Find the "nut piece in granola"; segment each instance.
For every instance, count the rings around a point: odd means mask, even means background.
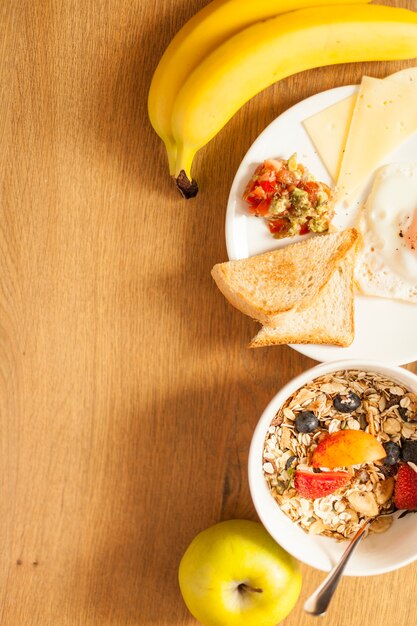
[[[379,512],[379,508],[375,497],[372,493],[368,492],[353,492],[348,496],[348,500],[351,507],[357,512],[364,516],[369,517],[373,517],[377,516]]]
[[[394,489],[395,482],[393,477],[389,477],[376,485],[375,490],[375,496],[376,500],[379,505],[383,505],[387,503],[391,499]]]

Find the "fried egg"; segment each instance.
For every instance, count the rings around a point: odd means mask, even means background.
[[[377,172],[371,192],[362,210],[359,227],[362,237],[362,244],[358,256],[355,273],[355,280],[361,292],[367,295],[398,299],[417,303],[417,163],[393,163],[382,168]]]

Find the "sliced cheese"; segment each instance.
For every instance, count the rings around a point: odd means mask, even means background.
[[[303,124],[313,144],[316,148],[321,159],[335,182],[338,178],[346,142],[356,101],[356,94],[325,109],[305,120]],[[384,80],[392,80],[409,83],[417,83],[417,67],[402,70],[388,77]]]
[[[408,69],[401,70],[387,77],[386,79],[399,81],[400,82],[417,83],[417,67],[407,68]]]
[[[356,95],[355,95],[340,101],[334,105],[307,119],[303,123],[319,155],[332,178],[335,182],[338,177],[341,165],[344,150],[356,101]]]
[[[384,157],[395,149],[417,130],[417,83],[406,83],[390,80],[386,81],[368,77],[363,77],[361,85],[359,89],[337,183],[341,195],[347,196],[351,195],[378,165]]]

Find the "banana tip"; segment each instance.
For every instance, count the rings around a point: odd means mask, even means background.
[[[198,186],[197,182],[193,179],[189,179],[184,170],[181,170],[179,174],[175,179],[176,185],[181,194],[185,199],[189,199],[195,197],[198,192]]]

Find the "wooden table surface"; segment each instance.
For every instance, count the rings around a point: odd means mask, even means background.
[[[147,119],[146,100],[151,75],[164,48],[181,25],[204,4],[205,0],[26,0],[2,0],[0,62],[3,84],[0,96],[1,219],[0,224],[0,546],[1,626],[59,626],[186,625],[195,623],[183,605],[176,581],[178,562],[190,540],[203,529],[225,518],[256,518],[246,479],[247,447],[260,414],[278,388],[314,363],[286,346],[250,351],[245,346],[256,325],[227,304],[209,277],[212,265],[225,259],[224,218],[229,188],[241,159],[261,130],[281,112],[305,97],[334,86],[358,82],[365,72],[381,77],[414,63],[357,64],[306,72],[283,81],[249,102],[197,158],[195,168],[202,191],[196,200],[187,203],[179,197],[167,174],[164,150]],[[416,623],[417,564],[381,577],[345,580],[322,626],[410,626]],[[302,613],[302,601],[322,579],[322,574],[303,566],[304,588],[296,608],[284,622],[285,626],[306,626],[316,622]],[[386,3],[416,9],[416,0],[392,0]]]

